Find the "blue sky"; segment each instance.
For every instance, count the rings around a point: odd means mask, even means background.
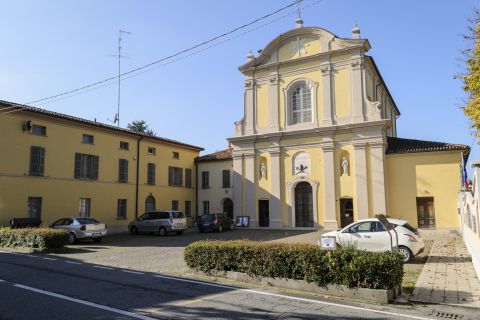
[[[124,38],[123,49],[130,58],[123,61],[123,69],[127,70],[157,60],[250,21],[291,2],[287,0],[199,1],[142,1],[134,0],[31,1],[0,1],[0,99],[24,103],[68,90],[115,75],[117,71],[116,59],[108,55],[116,50],[118,29],[128,30],[133,34]],[[320,26],[342,37],[350,37],[353,24],[357,22],[364,38],[368,38],[373,47],[369,54],[373,56],[402,114],[398,121],[398,135],[402,137],[469,144],[473,141],[467,120],[459,108],[464,97],[460,81],[454,79],[454,75],[462,71],[461,51],[467,44],[460,35],[466,31],[467,18],[471,16],[475,1],[463,0],[449,1],[419,0],[387,1],[324,0],[302,11],[305,26]],[[243,79],[236,67],[244,63],[249,49],[257,51],[278,35],[292,28],[296,17],[292,15],[210,49],[123,82],[121,117],[122,127],[132,120],[145,119],[158,135],[202,146],[209,152],[226,148],[226,138],[233,135],[233,122],[241,118],[243,110]],[[116,86],[112,85],[39,107],[107,123],[116,113]],[[478,147],[474,144],[470,160],[480,158]],[[305,0],[303,5],[311,4],[316,0]]]

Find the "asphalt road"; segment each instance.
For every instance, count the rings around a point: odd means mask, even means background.
[[[289,295],[263,289],[249,289],[153,273],[134,271],[85,263],[46,255],[0,253],[0,319],[202,319],[422,319],[431,318],[411,309],[373,306]]]

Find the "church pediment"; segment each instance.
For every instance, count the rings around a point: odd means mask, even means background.
[[[370,45],[366,39],[351,39],[339,38],[334,34],[322,28],[314,27],[306,27],[291,30],[277,37],[273,40],[263,49],[258,57],[253,57],[245,64],[239,67],[239,71],[245,71],[252,68],[275,63],[288,61],[323,53],[352,47],[364,47],[365,52],[370,49]]]

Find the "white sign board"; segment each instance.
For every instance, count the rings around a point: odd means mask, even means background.
[[[320,243],[319,243],[321,248],[324,250],[335,250],[336,248],[336,237],[331,236],[329,237],[321,237]]]

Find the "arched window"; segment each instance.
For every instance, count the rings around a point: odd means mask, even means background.
[[[311,90],[305,84],[301,84],[301,85],[295,88],[292,93],[291,98],[291,124],[296,124],[298,123],[311,122],[312,120]]]

